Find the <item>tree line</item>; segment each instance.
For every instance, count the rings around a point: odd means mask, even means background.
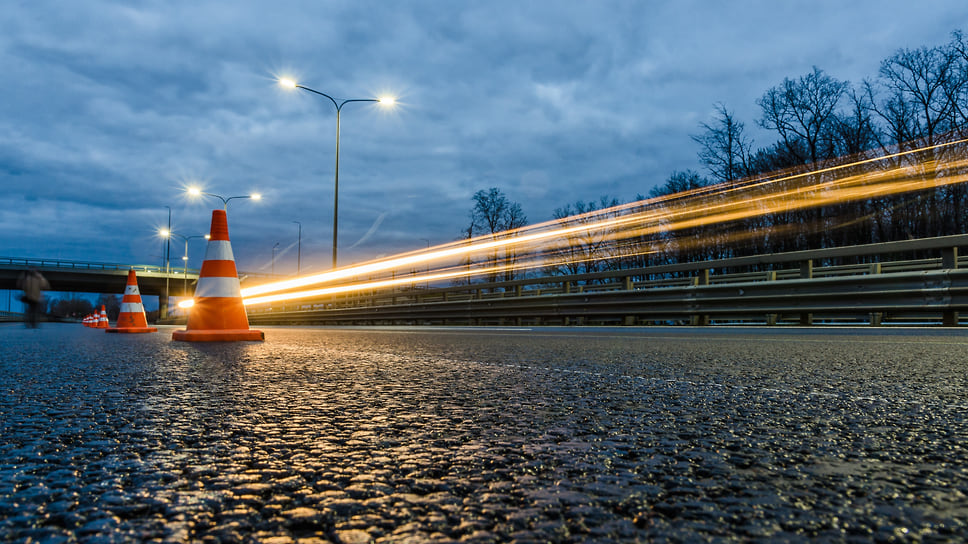
[[[699,146],[697,157],[704,171],[675,170],[664,183],[635,198],[633,208],[671,211],[683,205],[680,199],[667,197],[687,191],[707,191],[714,199],[717,190],[741,187],[750,197],[767,201],[771,191],[797,190],[798,174],[807,172],[821,183],[844,173],[832,167],[861,163],[848,170],[852,175],[864,175],[864,169],[901,169],[909,179],[930,182],[944,176],[965,175],[965,167],[935,170],[925,166],[968,156],[968,146],[959,143],[907,156],[904,152],[968,139],[968,37],[956,30],[947,42],[936,46],[899,50],[881,63],[878,74],[857,84],[837,79],[819,68],[771,87],[756,101],[760,114],[755,123],[772,135],[774,141],[757,148],[742,122],[725,104],[717,103],[713,120],[701,124],[692,141]],[[559,224],[573,226],[589,220],[589,229],[561,240],[546,252],[542,274],[575,274],[758,254],[773,253],[949,235],[968,232],[968,189],[961,183],[937,186],[928,182],[923,189],[898,194],[857,199],[820,206],[769,211],[734,221],[616,238],[616,233],[592,224],[587,213],[613,208],[623,203],[611,197],[572,203],[557,209],[554,215]],[[496,187],[475,194],[470,224],[463,237],[494,235],[528,224],[523,211]],[[521,257],[512,250],[496,250],[486,257],[463,263],[468,268],[493,268],[496,263],[512,264]],[[528,272],[509,268],[486,274],[488,280],[510,280]]]

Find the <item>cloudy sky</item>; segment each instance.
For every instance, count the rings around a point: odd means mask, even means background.
[[[496,186],[521,205],[531,222],[547,221],[558,206],[608,195],[628,202],[663,181],[675,170],[699,169],[693,136],[721,101],[745,124],[757,147],[773,142],[757,127],[757,100],[768,88],[817,68],[851,83],[876,76],[880,62],[899,49],[944,44],[954,29],[968,30],[968,2],[961,0],[753,1],[682,0],[290,1],[209,1],[7,0],[0,11],[0,61],[4,70],[0,121],[0,256],[54,258],[105,262],[161,264],[163,244],[156,231],[167,224],[169,206],[173,231],[187,236],[205,233],[218,199],[190,200],[184,190],[192,184],[225,197],[261,192],[264,200],[229,202],[229,225],[239,269],[268,272],[276,243],[276,272],[295,271],[298,220],[302,225],[302,271],[327,269],[331,255],[336,118],[332,102],[308,92],[280,88],[276,78],[287,77],[339,99],[396,95],[399,105],[390,111],[372,103],[348,103],[342,111],[340,170],[340,264],[345,264],[454,240],[467,225],[474,192]],[[199,266],[204,244],[196,239],[191,245],[192,266]],[[172,245],[172,261],[180,265],[183,242]]]

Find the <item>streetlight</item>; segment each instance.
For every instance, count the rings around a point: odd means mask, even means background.
[[[166,230],[163,230],[159,233],[170,240],[171,237],[176,237],[184,240],[185,245],[184,254],[182,258],[184,266],[183,269],[183,293],[187,293],[187,267],[189,258],[188,257],[188,243],[190,239],[201,238],[209,239],[211,234],[186,236]]]
[[[336,153],[335,172],[334,195],[334,219],[332,253],[332,262],[334,270],[337,266],[338,228],[338,199],[339,183],[340,127],[341,123],[340,118],[341,110],[344,105],[351,102],[377,102],[385,106],[392,106],[395,102],[395,98],[387,96],[375,99],[347,99],[338,101],[329,95],[301,85],[290,79],[279,79],[279,84],[285,87],[294,89],[297,88],[322,96],[330,100],[336,108],[337,115],[336,134]]]
[[[273,247],[272,249],[271,268],[271,273],[274,277],[274,271],[275,253],[280,244],[278,241]]]
[[[300,273],[301,261],[301,223],[298,221],[292,221],[298,225],[298,231],[297,254],[297,277]]]
[[[193,196],[197,196],[202,195],[214,197],[220,199],[223,203],[223,210],[227,210],[228,201],[235,199],[245,199],[260,200],[262,195],[258,193],[254,193],[247,195],[233,196],[228,198],[215,194],[201,191],[200,189],[193,187],[188,189],[188,193]]]

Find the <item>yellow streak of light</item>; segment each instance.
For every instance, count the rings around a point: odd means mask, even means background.
[[[948,171],[966,168],[968,163],[965,159],[941,163],[936,160],[919,161],[917,169],[910,165],[822,180],[826,174],[964,143],[968,140],[953,142],[897,153],[775,179],[757,179],[717,185],[599,210],[503,232],[450,243],[338,270],[242,289],[245,304],[254,304],[447,279],[464,276],[494,274],[512,268],[536,267],[537,257],[503,266],[484,269],[445,271],[387,279],[381,279],[326,288],[255,297],[320,284],[341,281],[462,257],[466,259],[492,251],[538,251],[550,240],[577,239],[594,231],[602,231],[601,241],[613,241],[739,220],[776,213],[873,198],[967,182],[968,173],[930,179],[943,169]],[[751,194],[752,190],[764,191],[767,186],[779,186],[779,190],[762,194]]]

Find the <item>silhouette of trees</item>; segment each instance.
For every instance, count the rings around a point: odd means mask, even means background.
[[[732,112],[728,111],[724,104],[719,103],[715,105],[717,112],[717,117],[714,123],[710,124],[704,122],[700,125],[704,130],[701,134],[692,136],[693,140],[701,146],[698,155],[700,161],[707,169],[714,180],[724,182],[729,182],[751,175],[751,153],[752,141],[744,135],[745,125],[741,122],[736,120]]]
[[[509,231],[527,225],[527,219],[519,203],[510,200],[500,189],[493,187],[489,189],[476,192],[472,198],[474,204],[470,212],[471,222],[467,230],[467,239],[482,236],[489,236],[496,239],[510,237]],[[514,268],[517,258],[517,250],[512,247],[492,249],[479,265],[488,268],[503,266],[502,270],[489,272],[487,276],[489,281],[510,281],[518,275]]]
[[[546,273],[577,274],[612,269],[642,268],[651,265],[949,235],[968,232],[968,185],[961,183],[926,188],[902,194],[861,199],[820,206],[771,209],[773,195],[787,190],[801,198],[815,197],[821,190],[802,191],[800,184],[807,174],[814,184],[837,179],[845,173],[828,169],[886,155],[890,158],[848,169],[851,175],[865,176],[875,169],[901,168],[910,181],[932,181],[939,176],[968,176],[968,166],[936,170],[931,164],[968,155],[968,146],[962,143],[921,153],[915,158],[891,154],[968,139],[968,38],[959,29],[945,45],[899,50],[882,62],[876,76],[857,85],[836,78],[817,67],[798,77],[785,79],[765,92],[756,102],[761,112],[755,122],[775,139],[757,147],[745,131],[746,124],[722,103],[715,103],[712,119],[699,125],[700,132],[690,137],[699,146],[697,157],[705,173],[678,169],[661,185],[622,210],[608,211],[621,201],[604,197],[596,201],[578,201],[556,209],[554,217],[561,226],[587,226],[562,237],[546,254]],[[683,229],[646,229],[648,234],[619,232],[593,223],[612,215],[638,211],[675,212],[685,206],[681,192],[705,192],[711,207],[725,188],[740,188],[763,211],[755,217]],[[525,225],[524,213],[497,188],[476,192],[467,238],[483,235],[502,236],[501,232]],[[483,263],[515,263],[516,254],[494,252]],[[508,270],[492,279],[512,279],[516,272]],[[582,214],[600,212],[593,220]],[[655,212],[656,222],[668,216]]]
[[[48,314],[62,318],[78,318],[83,317],[92,313],[94,308],[90,301],[82,298],[71,298],[67,299],[50,299],[48,302]]]

